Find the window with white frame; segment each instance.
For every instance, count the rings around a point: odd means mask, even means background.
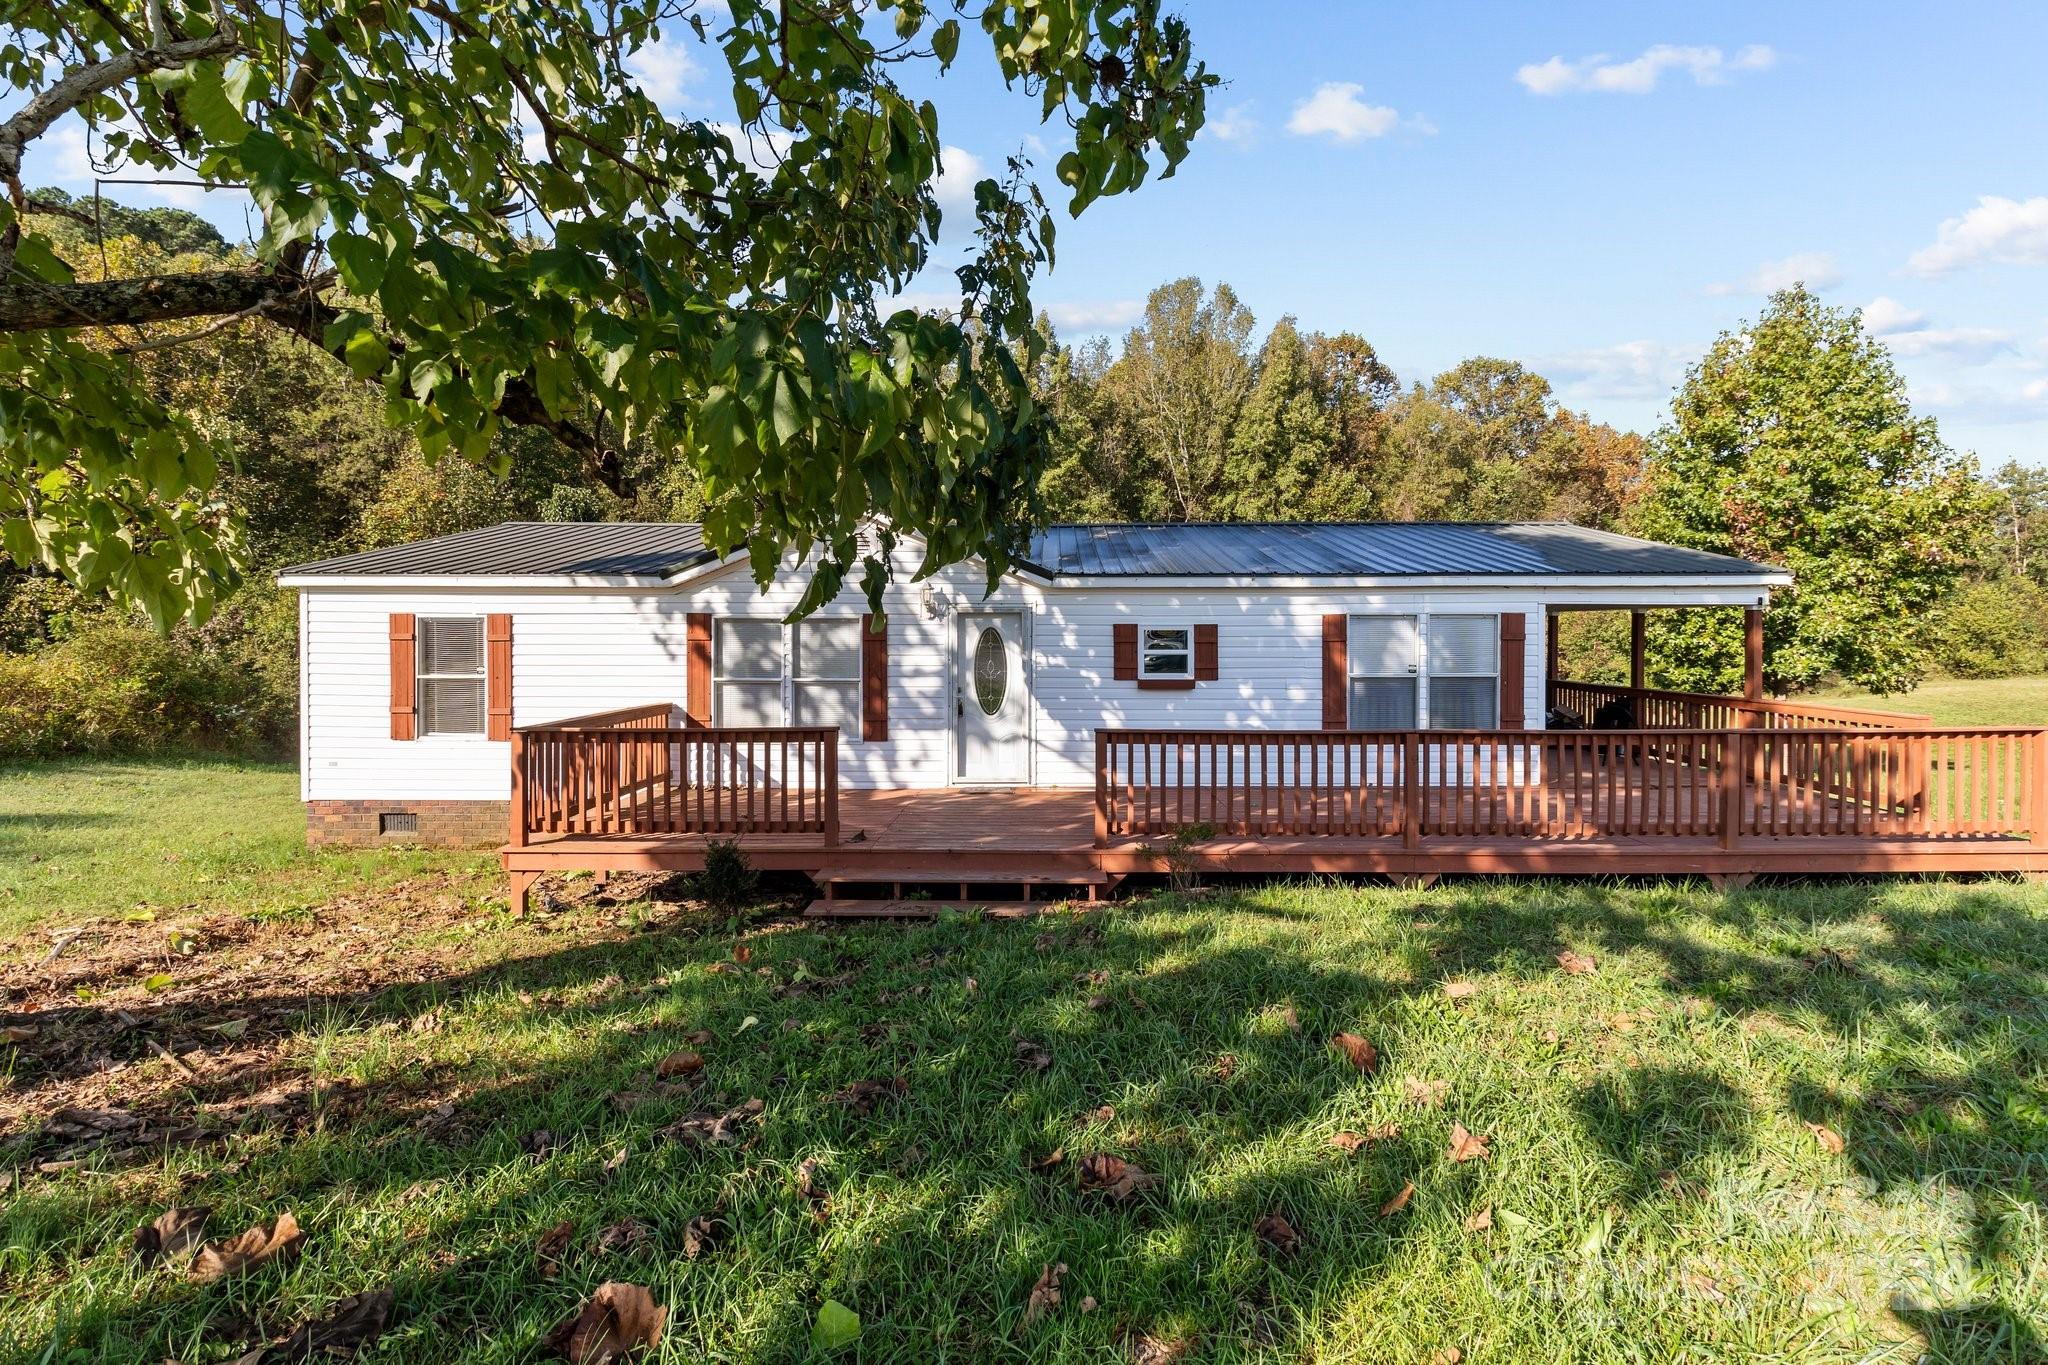
[[[1428,620],[1428,707],[1430,729],[1492,729],[1498,725],[1498,689],[1499,617],[1492,615],[1431,615]]]
[[[726,727],[777,726],[836,726],[855,739],[860,734],[861,622],[858,618],[815,618],[787,626],[778,621],[725,618],[717,622],[714,656],[715,724]]]
[[[1348,679],[1348,723],[1351,729],[1377,731],[1415,729],[1418,710],[1419,634],[1415,615],[1375,615],[1350,616],[1347,623],[1346,644]]]
[[[485,622],[479,617],[420,618],[417,625],[416,690],[420,734],[481,736],[486,730],[486,667]]]
[[[1193,634],[1190,627],[1141,626],[1139,632],[1138,678],[1142,680],[1184,680],[1194,676]]]

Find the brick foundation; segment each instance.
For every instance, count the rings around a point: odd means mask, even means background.
[[[382,844],[411,844],[438,847],[500,846],[508,838],[509,804],[500,800],[381,800],[319,800],[306,802],[309,845],[372,846]],[[413,816],[414,829],[399,830],[394,817]]]

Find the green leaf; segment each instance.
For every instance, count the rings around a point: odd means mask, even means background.
[[[771,410],[771,423],[778,443],[787,444],[806,428],[803,400],[793,376],[786,369],[778,369],[774,377]]]
[[[327,244],[344,283],[353,294],[365,297],[375,293],[384,278],[388,257],[382,245],[372,239],[354,233],[342,232],[332,235]]]
[[[159,972],[144,978],[141,984],[146,991],[153,993],[159,992],[174,985],[176,980],[171,974]]]
[[[861,1322],[858,1314],[836,1300],[828,1299],[820,1309],[811,1333],[811,1345],[819,1351],[832,1351],[853,1343],[861,1335]]]
[[[359,378],[369,378],[381,373],[389,363],[391,356],[388,344],[366,325],[349,338],[344,347],[343,357],[352,372]]]
[[[954,60],[957,53],[961,30],[958,20],[949,19],[938,27],[934,32],[932,40],[933,51],[943,65],[950,66]]]
[[[229,96],[220,66],[209,63],[195,67],[193,79],[183,94],[183,111],[208,142],[216,145],[240,143],[252,131],[236,102]]]

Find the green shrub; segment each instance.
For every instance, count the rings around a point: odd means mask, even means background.
[[[1930,632],[1934,662],[1941,671],[1956,678],[1994,678],[2029,675],[2048,671],[2048,591],[2022,577],[1965,583],[1935,610]]]
[[[691,882],[693,893],[715,911],[730,913],[752,904],[758,893],[759,877],[736,839],[711,840],[706,847],[704,868]]]
[[[72,753],[145,753],[189,749],[255,753],[286,749],[295,727],[291,695],[279,695],[277,679],[237,650],[214,650],[192,635],[162,636],[145,627],[101,620],[64,639],[26,654],[0,657],[0,757],[17,758]]]

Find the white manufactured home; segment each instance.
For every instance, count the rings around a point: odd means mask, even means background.
[[[1085,846],[1089,873],[1115,876],[1107,849],[1188,826],[1215,838],[1220,866],[1257,843],[1288,865],[1414,871],[1428,836],[1490,831],[1556,854],[1562,835],[1700,837],[1720,849],[1776,818],[1761,785],[1735,814],[1721,795],[1736,731],[1883,734],[1901,719],[1763,700],[1760,613],[1790,577],[1764,564],[1557,523],[1068,525],[1046,528],[991,592],[977,563],[914,582],[919,546],[901,545],[880,619],[853,586],[805,620],[786,622],[809,577],[794,561],[763,590],[742,556],[714,554],[694,524],[514,523],[295,566],[279,581],[301,591],[303,794],[314,839],[502,843],[516,883],[552,866],[693,866],[707,837],[742,836],[764,863],[818,871],[893,849],[890,872],[997,848],[994,836],[1038,822],[1058,831],[1006,850],[1056,863]],[[1729,606],[1750,611],[1750,683],[1743,698],[1691,697],[1642,687],[1642,612]],[[1688,740],[1602,797],[1559,788],[1575,770],[1572,752],[1537,747],[1553,705]],[[1597,688],[1556,678],[1553,624],[1560,613],[1598,608],[1637,612],[1637,675],[1628,687]],[[1910,791],[1856,794],[1788,776],[1785,811],[1836,835],[1841,821],[1926,822]],[[2017,790],[1997,818],[2025,822]]]

